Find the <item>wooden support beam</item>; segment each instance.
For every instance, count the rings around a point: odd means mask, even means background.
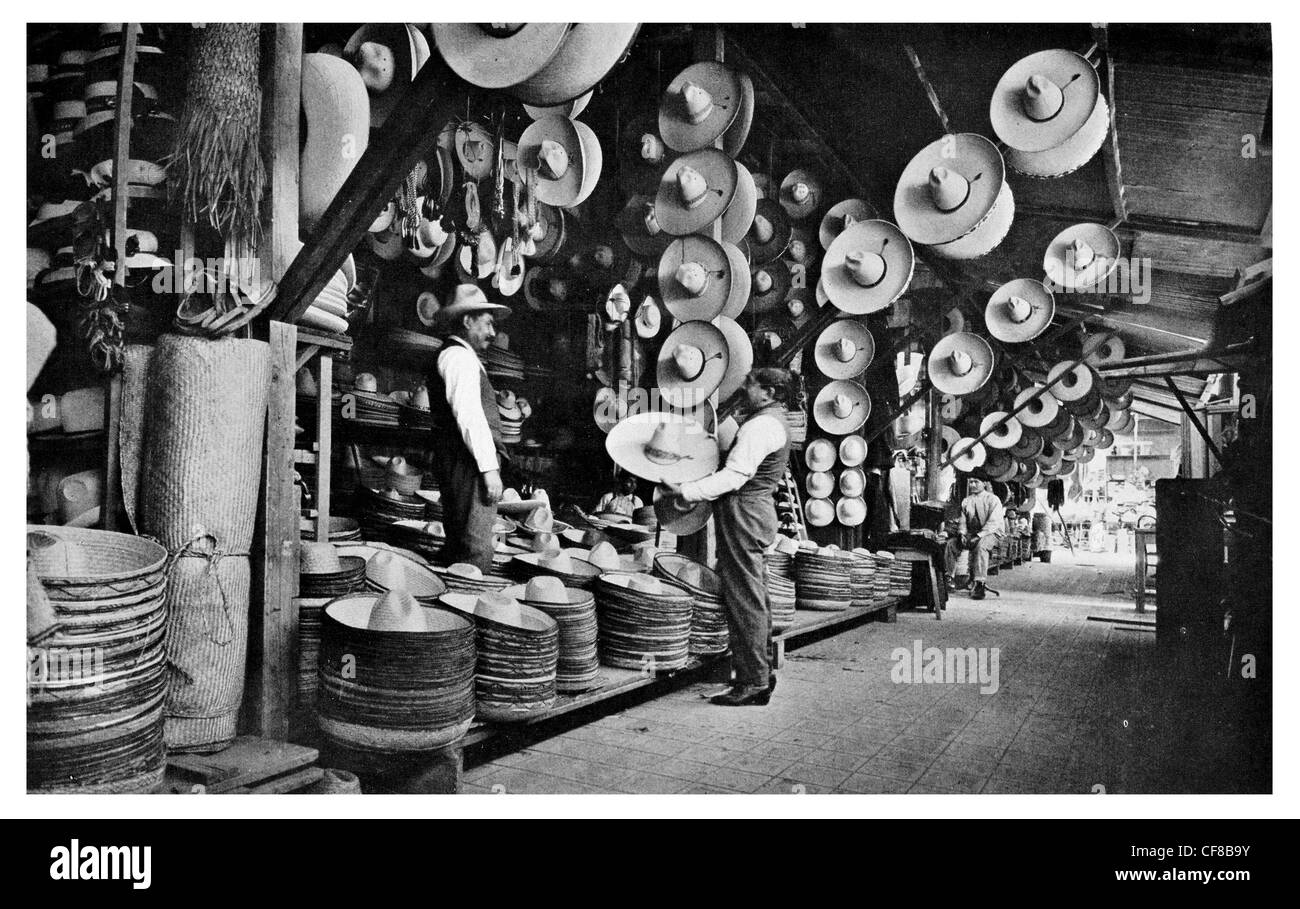
[[[288,738],[291,708],[296,696],[297,667],[294,656],[297,626],[296,601],[299,567],[298,499],[293,477],[293,454],[295,442],[295,379],[296,327],[290,324],[272,323],[268,326],[271,366],[264,464],[254,578],[257,594],[253,600],[256,617],[252,626],[260,632],[253,650],[260,656],[256,664],[254,697],[250,705],[249,718],[258,735],[281,740]]]
[[[1222,465],[1224,461],[1220,450],[1201,421],[1196,414],[1182,391],[1174,381],[1172,377],[1166,376],[1164,380],[1170,390],[1174,395],[1191,425],[1203,439],[1218,462]]]
[[[299,186],[302,35],[302,23],[278,23],[264,25],[263,56],[263,72],[271,74],[263,97],[262,116],[261,153],[268,176],[269,190],[263,221],[264,233],[259,255],[259,266],[277,283],[284,276],[298,249],[300,190]]]
[[[316,540],[328,542],[331,508],[332,437],[333,415],[332,397],[333,379],[332,375],[333,359],[327,355],[318,358],[319,369],[318,380],[317,417],[318,460],[316,474]]]
[[[294,322],[301,316],[366,233],[367,228],[418,161],[428,155],[435,146],[440,129],[456,112],[458,100],[470,89],[448,69],[436,53],[424,65],[398,103],[394,113],[379,130],[372,130],[371,142],[322,217],[317,234],[301,250],[280,281],[277,298],[268,311],[270,320]]]
[[[1114,68],[1112,54],[1110,53],[1108,27],[1104,22],[1093,26],[1094,38],[1099,56],[1099,75],[1108,102],[1110,123],[1108,135],[1102,151],[1104,167],[1116,223],[1122,225],[1129,219],[1123,183],[1118,135]]]

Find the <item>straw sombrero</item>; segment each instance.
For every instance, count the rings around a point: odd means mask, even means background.
[[[661,177],[655,201],[655,217],[661,229],[675,237],[699,232],[723,215],[734,199],[738,181],[738,172],[734,161],[718,149],[706,148],[682,155],[669,164]]]
[[[1049,177],[1065,175],[1081,167],[1100,149],[1109,129],[1109,109],[1100,89],[1099,75],[1087,59],[1072,51],[1053,49],[1032,54],[1018,61],[1003,74],[990,100],[990,119],[995,133],[1008,148],[1007,162],[1016,170],[1031,176]]]
[[[732,260],[719,242],[703,235],[691,235],[672,240],[660,258],[658,268],[658,282],[664,305],[675,318],[682,321],[697,320],[709,321],[717,317],[730,299],[733,281]]]
[[[835,508],[828,499],[818,499],[814,498],[807,501],[804,506],[805,519],[808,525],[814,527],[822,527],[830,525],[835,519]]]
[[[1009,343],[1018,343],[1030,341],[1042,334],[1050,325],[1055,313],[1054,296],[1041,282],[1031,279],[1016,279],[1002,285],[990,298],[985,310],[985,319],[989,332],[994,338]]]
[[[831,244],[822,263],[821,284],[831,302],[844,312],[856,315],[869,314],[888,307],[901,296],[911,282],[915,259],[911,244],[898,227],[883,220],[859,221],[840,233]]]
[[[960,332],[943,336],[932,348],[927,359],[927,369],[930,382],[943,394],[966,395],[982,387],[993,373],[994,355],[991,346],[982,337],[966,332]]]
[[[707,524],[712,513],[711,503],[707,501],[695,503],[685,503],[678,497],[664,494],[656,487],[653,505],[659,529],[680,536],[686,536],[702,530]]]
[[[553,115],[532,122],[524,131],[518,143],[519,160],[524,169],[537,171],[536,193],[538,200],[547,204],[566,207],[577,204],[582,194],[586,164],[584,144],[579,131],[579,123],[561,115]]]
[[[565,248],[567,236],[566,218],[563,209],[538,202],[537,207],[537,220],[530,229],[530,238],[535,242],[535,251],[528,258],[535,263],[546,263],[558,258]]]
[[[736,245],[723,241],[722,246],[727,255],[731,271],[731,291],[727,301],[722,308],[721,315],[733,319],[739,317],[749,303],[752,291],[752,277],[749,264],[744,252]]]
[[[809,443],[805,449],[804,456],[805,463],[810,471],[828,471],[834,466],[836,454],[835,446],[829,439],[819,438]]]
[[[791,240],[793,229],[788,216],[784,209],[776,200],[768,198],[759,198],[756,203],[754,216],[751,220],[751,225],[745,237],[753,263],[758,266],[774,261],[783,255]]]
[[[819,241],[824,250],[828,250],[835,239],[848,227],[857,222],[880,219],[875,207],[865,200],[857,199],[847,199],[833,205],[822,218],[818,231]]]
[[[921,150],[907,165],[896,188],[894,210],[898,225],[906,236],[914,242],[933,247],[935,252],[946,257],[963,259],[981,256],[992,250],[1002,239],[1010,227],[1014,204],[1005,176],[1005,163],[996,145],[973,132],[943,136]]]
[[[778,200],[792,220],[801,220],[816,210],[821,204],[824,194],[820,178],[803,169],[795,169],[784,177],[779,190]]]
[[[1006,411],[993,411],[985,416],[980,425],[980,433],[984,438],[985,444],[992,449],[1009,450],[1018,445],[1023,435],[1023,428],[1019,420],[1014,417],[1010,417]],[[994,425],[1003,420],[1001,425],[994,429]]]
[[[1117,335],[1098,335],[1094,334],[1087,337],[1084,341],[1082,348],[1084,359],[1087,364],[1094,367],[1098,367],[1122,361],[1125,357],[1125,345],[1121,337]]]
[[[784,305],[789,294],[793,279],[789,264],[783,260],[778,259],[755,268],[751,276],[751,288],[748,309],[755,316],[762,315],[781,309]]]
[[[951,446],[948,451],[949,463],[957,470],[963,472],[971,472],[984,464],[987,454],[987,450],[983,444],[970,437],[963,437]]]
[[[569,33],[571,24],[550,22],[518,24],[434,23],[431,27],[435,42],[444,59],[454,72],[473,85],[488,89],[504,89],[516,86],[537,75],[556,57]]]
[[[344,48],[344,54],[360,73],[370,96],[369,113],[371,127],[381,127],[405,92],[406,88],[431,55],[425,35],[414,25],[398,23],[373,23],[361,26],[349,39]]]
[[[742,242],[751,229],[757,210],[758,197],[752,174],[742,163],[736,161],[737,177],[737,187],[733,200],[722,216],[721,234],[724,242],[738,244]]]
[[[833,475],[828,471],[815,471],[809,473],[805,479],[805,486],[808,496],[815,498],[829,498],[835,487],[835,481]]]
[[[848,497],[859,497],[864,494],[866,483],[866,473],[860,467],[846,468],[839,476],[838,487],[841,495]]]
[[[541,106],[552,106],[567,102],[584,95],[600,82],[628,51],[639,29],[639,23],[573,23],[556,53],[539,72],[510,88],[510,93],[525,104]]]
[[[664,397],[673,407],[682,408],[692,406],[709,397],[719,386],[726,374],[729,361],[729,349],[727,339],[721,330],[708,322],[695,320],[682,323],[670,333],[664,342],[658,356],[657,369],[657,382]]]
[[[1121,250],[1120,242],[1115,232],[1102,224],[1080,223],[1067,228],[1053,238],[1044,255],[1043,269],[1054,288],[1076,291],[1086,290],[1103,282],[1117,266]]]
[[[651,339],[657,337],[662,329],[663,319],[660,307],[651,297],[647,296],[637,309],[634,321],[634,327],[638,336],[644,339]]]
[[[867,443],[861,435],[849,435],[840,441],[838,448],[838,453],[840,461],[845,467],[854,468],[858,467],[865,462],[868,450]]]
[[[850,379],[862,373],[874,359],[874,340],[870,332],[860,323],[849,320],[837,320],[823,330],[815,342],[814,359],[820,371],[831,379]]]
[[[823,387],[814,400],[813,417],[818,426],[831,435],[843,435],[855,432],[866,422],[871,410],[871,400],[865,389],[855,382],[844,380],[834,380]]]
[[[708,434],[700,424],[686,417],[655,412],[631,415],[612,428],[606,439],[606,449],[615,463],[632,474],[655,483],[666,482],[678,483],[699,479],[717,470],[720,455],[716,439]]]
[[[860,526],[865,520],[867,512],[865,500],[860,496],[843,497],[836,503],[836,514],[839,523],[845,526],[853,527]]]
[[[636,255],[656,259],[662,256],[673,238],[661,230],[654,216],[654,199],[649,195],[635,194],[630,197],[614,219],[614,223],[626,246]]]
[[[1040,430],[1047,436],[1053,436],[1062,429],[1068,428],[1068,417],[1051,391],[1045,391],[1035,397],[1035,393],[1042,386],[1034,386],[1024,390],[1018,394],[1014,402],[1020,422],[1031,429]]]
[[[1057,400],[1071,409],[1070,405],[1076,405],[1083,409],[1082,405],[1087,403],[1090,411],[1094,405],[1088,402],[1094,395],[1099,396],[1100,379],[1094,369],[1086,363],[1080,363],[1072,368],[1072,361],[1060,361],[1048,372],[1047,379],[1051,386],[1051,392]]]
[[[300,161],[300,221],[304,233],[312,230],[365,150],[369,136],[370,104],[365,83],[356,69],[340,58],[324,54],[305,54],[302,58],[301,95],[306,134]],[[356,153],[351,157],[339,153],[348,136]]]
[[[728,355],[725,373],[718,387],[719,401],[725,401],[740,389],[753,367],[754,357],[752,342],[748,334],[734,319],[726,316],[719,316],[715,321],[716,326],[721,330],[726,340]]]
[[[744,84],[737,71],[721,63],[705,61],[687,67],[670,82],[661,99],[659,114],[659,132],[668,147],[680,152],[692,152],[713,145],[736,121],[744,104]]]
[[[524,102],[523,107],[532,119],[539,119],[543,117],[558,114],[574,119],[578,117],[588,106],[594,94],[593,89],[588,91],[571,100],[552,105],[532,105]]]

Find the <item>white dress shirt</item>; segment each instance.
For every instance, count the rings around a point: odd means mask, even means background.
[[[748,420],[741,426],[723,467],[714,473],[697,481],[689,481],[681,484],[681,498],[688,502],[711,501],[739,489],[754,476],[762,460],[786,444],[787,430],[785,422],[778,416],[771,414],[758,414]]]
[[[1001,500],[992,492],[985,490],[976,495],[967,496],[961,503],[960,532],[966,534],[971,533],[971,528],[975,528],[975,534],[980,537],[999,536],[1003,534],[1005,522],[1005,509]]]
[[[452,335],[437,360],[437,370],[447,389],[447,399],[464,442],[481,472],[499,470],[499,463],[491,430],[482,408],[481,383],[485,370],[477,354],[464,339]]]

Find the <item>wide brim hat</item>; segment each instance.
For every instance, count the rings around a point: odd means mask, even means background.
[[[661,257],[674,238],[662,231],[651,235],[646,224],[647,210],[653,210],[654,198],[644,194],[633,194],[615,217],[614,223],[626,246],[636,255],[653,259]]]
[[[567,230],[565,214],[562,208],[538,202],[537,207],[538,223],[545,225],[545,232],[541,240],[535,241],[535,252],[527,257],[531,262],[543,264],[554,260],[563,254],[567,238]]]
[[[566,116],[572,119],[576,118],[587,108],[594,94],[594,90],[589,90],[567,101],[549,105],[534,105],[523,102],[523,107],[532,119],[539,119],[543,117],[558,114]]]
[[[756,203],[754,217],[750,219],[751,225],[744,239],[747,243],[752,263],[758,267],[778,259],[784,254],[791,240],[793,229],[789,217],[782,206],[776,200],[769,198],[759,198]],[[772,235],[767,242],[760,242],[753,228],[754,224],[759,216],[766,219],[772,227]]]
[[[828,526],[834,522],[836,515],[835,508],[829,499],[820,499],[814,498],[807,501],[804,506],[804,517],[808,525],[814,527],[823,527]]]
[[[740,106],[736,118],[723,134],[722,141],[723,151],[733,158],[738,156],[746,143],[752,127],[756,102],[755,90],[752,78],[746,72],[738,72],[741,86]]]
[[[794,169],[783,178],[778,194],[778,201],[792,220],[801,220],[814,212],[822,204],[824,193],[820,178],[803,169]],[[809,191],[807,198],[802,202],[797,202],[793,196],[794,189],[800,183],[804,184]]]
[[[659,259],[658,280],[661,299],[672,316],[681,321],[699,320],[710,321],[719,316],[731,297],[733,278],[732,259],[720,243],[704,235],[691,235],[671,240]],[[678,281],[676,275],[679,268],[687,263],[698,263],[706,271],[706,283],[701,294],[695,297]]]
[[[1035,53],[1018,60],[1000,78],[990,101],[990,120],[997,137],[1010,148],[1026,152],[1044,152],[1062,145],[1081,131],[1092,116],[1101,97],[1099,74],[1085,57],[1068,50],[1054,49]],[[1060,90],[1060,107],[1044,119],[1036,120],[1026,111],[1023,101],[1027,83],[1032,76],[1045,77]]]
[[[789,265],[783,260],[778,259],[752,269],[750,282],[751,288],[747,309],[753,316],[760,316],[783,308],[792,286],[793,277]],[[764,292],[759,289],[762,273],[766,273],[771,280],[770,288]]]
[[[871,400],[865,388],[857,383],[846,380],[833,380],[820,390],[814,401],[813,414],[816,424],[826,432],[833,435],[843,435],[855,432],[864,425],[871,412]],[[847,416],[841,417],[834,412],[833,405],[835,398],[839,395],[843,395],[849,399],[851,407]]]
[[[1005,183],[1005,163],[996,146],[986,138],[971,132],[945,136],[926,146],[907,165],[896,187],[894,210],[898,226],[910,240],[929,246],[940,246],[964,238],[981,226],[1000,203],[1000,196]],[[943,167],[965,179],[969,191],[962,202],[951,211],[944,212],[936,206],[930,190],[931,171]]]
[[[805,477],[805,488],[808,496],[812,498],[829,498],[834,490],[835,486],[835,480],[833,474],[828,471],[812,471]]]
[[[859,322],[848,320],[837,320],[825,328],[816,340],[814,348],[814,360],[819,370],[831,379],[850,379],[862,373],[873,360],[875,351],[874,339],[869,330]],[[853,346],[853,354],[848,361],[840,359],[839,348],[841,340],[848,340]]]
[[[561,115],[552,115],[532,122],[524,131],[518,143],[519,163],[526,169],[536,169],[538,165],[538,154],[544,141],[551,141],[563,147],[568,157],[568,167],[558,179],[550,179],[537,172],[536,195],[538,200],[547,204],[563,207],[577,205],[581,199],[586,171],[585,146],[579,128],[581,124]]]
[[[1094,368],[1116,363],[1122,361],[1125,357],[1125,345],[1122,338],[1117,335],[1100,335],[1094,334],[1085,338],[1082,348],[1082,352],[1085,362]]]
[[[853,527],[859,526],[864,523],[867,512],[865,500],[860,496],[842,497],[836,504],[836,514],[838,522],[844,526]]]
[[[1116,233],[1105,225],[1092,223],[1081,223],[1070,226],[1058,233],[1049,244],[1044,256],[1043,267],[1048,280],[1054,288],[1069,290],[1083,290],[1101,283],[1116,268],[1121,251],[1121,245]],[[1094,259],[1081,269],[1073,266],[1073,246],[1076,240],[1086,243],[1094,251]]]
[[[1086,362],[1073,365],[1071,361],[1060,361],[1047,373],[1047,380],[1051,385],[1051,394],[1070,410],[1070,405],[1079,405],[1077,409],[1084,409],[1082,405],[1087,403],[1087,409],[1091,410],[1094,405],[1088,402],[1095,396],[1099,397],[1100,379],[1096,372]]]
[[[651,339],[659,336],[665,322],[660,305],[651,297],[647,296],[638,307],[633,322],[634,328],[638,336],[643,339]]]
[[[866,473],[861,467],[852,467],[842,471],[838,480],[838,487],[841,495],[848,497],[859,497],[863,495],[866,487]]]
[[[692,504],[688,510],[680,510],[676,504],[681,501],[676,497],[664,494],[657,488],[654,493],[654,509],[659,529],[679,536],[685,536],[698,532],[706,527],[712,514],[711,502],[705,501]]]
[[[659,113],[659,133],[668,147],[678,152],[692,152],[713,145],[735,122],[740,115],[744,102],[745,87],[739,73],[725,64],[711,61],[704,61],[688,66],[670,82],[661,98]],[[685,109],[683,101],[683,91],[688,81],[708,92],[712,107],[699,123],[692,122]]]
[[[699,232],[722,216],[733,201],[739,178],[735,162],[719,149],[707,148],[681,155],[670,163],[661,176],[655,200],[655,217],[661,229],[675,237]],[[693,207],[688,207],[682,196],[678,183],[678,176],[685,167],[691,167],[703,177],[706,187],[705,196]]]
[[[985,321],[990,334],[996,339],[1009,343],[1020,343],[1032,340],[1040,335],[1050,326],[1055,314],[1054,296],[1041,281],[1021,278],[1007,282],[991,295],[985,309]],[[1011,306],[1012,297],[1024,300],[1031,308],[1024,321],[1016,321]]]
[[[850,216],[855,221],[879,220],[878,212],[872,204],[862,199],[851,198],[837,203],[830,208],[823,217],[819,226],[818,237],[823,250],[828,250],[834,241],[845,228],[845,216]]]
[[[455,320],[466,314],[484,312],[490,312],[498,321],[509,317],[512,311],[508,306],[491,302],[481,292],[472,299],[455,301],[438,310],[435,317],[435,324],[441,327],[448,326]]]
[[[717,470],[720,454],[716,439],[707,433],[699,423],[679,415],[656,412],[644,412],[627,417],[612,428],[605,441],[607,451],[616,464],[633,475],[657,483],[678,483],[701,479]],[[656,444],[672,444],[672,450],[655,448]]]
[[[727,243],[738,244],[743,241],[751,228],[757,211],[758,195],[752,174],[745,165],[737,161],[737,187],[733,200],[722,216],[722,240]]]
[[[1035,386],[1025,389],[1017,395],[1014,403],[1020,422],[1033,429],[1047,429],[1056,423],[1061,410],[1059,402],[1050,390],[1034,395],[1041,386]]]
[[[1002,450],[1009,450],[1015,447],[1021,440],[1024,430],[1019,420],[1004,411],[993,411],[985,416],[980,425],[980,434],[985,437],[983,442],[990,448]],[[1001,425],[994,429],[1000,420]]]
[[[456,272],[460,280],[465,283],[472,283],[489,279],[495,273],[498,257],[498,251],[493,234],[486,230],[481,230],[476,233],[476,243],[460,242],[455,253]],[[399,235],[396,242],[399,255],[407,250],[404,242]],[[387,247],[391,250],[393,246],[391,240]],[[370,234],[371,239],[381,235]],[[380,256],[387,258],[395,258],[390,256]]]
[[[863,435],[847,435],[840,443],[838,447],[838,454],[840,461],[845,467],[854,468],[858,467],[865,462],[868,451],[867,443]]]
[[[432,23],[431,28],[435,42],[443,58],[454,72],[472,84],[484,89],[509,89],[537,75],[556,57],[570,32],[571,23],[544,22],[523,24],[495,30],[479,23]]]
[[[600,82],[629,50],[639,30],[639,23],[572,23],[557,52],[537,73],[510,88],[510,93],[524,103],[539,106],[554,106],[584,95]]]
[[[957,470],[963,472],[970,472],[982,466],[987,456],[987,450],[983,444],[970,437],[962,437],[948,449],[947,455],[950,464]]]
[[[992,375],[994,364],[994,354],[992,348],[986,340],[969,332],[960,332],[943,336],[932,348],[927,359],[927,369],[930,382],[942,393],[961,395],[970,394],[983,386]],[[952,358],[955,353],[963,353],[971,359],[971,369],[966,373],[960,376],[955,372]]]
[[[905,292],[912,278],[915,264],[915,255],[910,242],[901,229],[886,220],[859,221],[840,233],[831,244],[824,257],[821,268],[821,286],[832,303],[843,312],[854,315],[865,315],[887,308]],[[864,286],[856,281],[846,265],[847,257],[858,252],[879,255],[884,263],[884,273],[877,283],[870,287]]]
[[[368,42],[383,45],[391,50],[394,62],[394,71],[391,85],[383,91],[369,91],[370,99],[369,110],[371,127],[382,126],[401,98],[415,75],[430,57],[430,49],[423,33],[414,25],[399,23],[369,23],[361,26],[349,39],[344,48],[344,54],[349,60],[353,60],[363,44]]]
[[[725,373],[718,387],[719,401],[725,401],[740,389],[749,373],[753,369],[754,357],[752,342],[748,334],[735,320],[726,316],[718,316],[715,324],[722,332],[726,339],[728,355]]]
[[[722,308],[721,315],[733,319],[738,318],[749,304],[752,288],[752,278],[749,262],[744,252],[736,245],[723,241],[722,246],[727,255],[731,270],[731,292],[727,301]]]
[[[658,385],[664,397],[672,406],[680,408],[689,406],[708,397],[717,389],[726,375],[729,361],[729,348],[727,338],[719,328],[708,322],[694,320],[681,323],[666,338],[659,353],[656,372]],[[688,378],[681,375],[673,355],[678,345],[687,345],[699,349],[703,355],[703,365],[700,375]]]
[[[365,84],[357,70],[343,59],[325,54],[303,54],[301,89],[302,107],[306,124],[306,135],[300,161],[300,220],[304,230],[311,230],[323,214],[367,146],[370,120],[370,103]],[[345,138],[350,136],[356,144],[356,156],[350,157],[339,153]]]
[[[805,448],[804,455],[804,462],[810,471],[828,471],[834,466],[836,455],[836,448],[830,440],[822,438],[812,440]]]

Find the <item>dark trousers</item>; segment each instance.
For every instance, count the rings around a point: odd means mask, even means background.
[[[448,538],[439,559],[445,564],[466,563],[475,565],[486,574],[491,570],[494,546],[493,529],[496,518],[496,506],[486,504],[483,498],[481,475],[469,452],[461,446],[449,446],[432,454],[441,494],[442,521]]]
[[[770,677],[771,612],[765,580],[764,553],[774,540],[778,524],[772,496],[745,496],[730,494],[714,503],[714,516],[717,521],[717,567],[723,586],[722,596],[729,627],[731,658],[737,685],[766,687]]]

